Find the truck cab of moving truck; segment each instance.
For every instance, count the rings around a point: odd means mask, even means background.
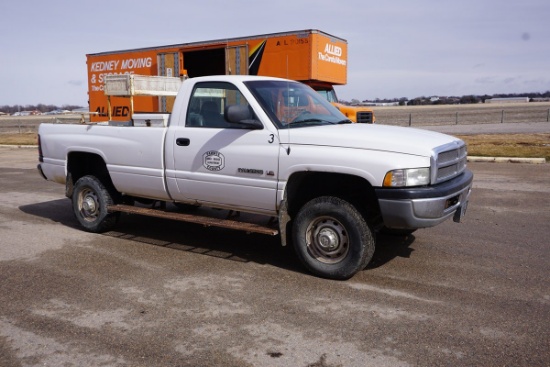
[[[345,116],[353,122],[360,123],[375,123],[376,119],[374,113],[374,111],[370,108],[362,106],[352,106],[340,103],[338,99],[335,91],[332,85],[328,85],[310,84],[310,86],[318,92],[322,96],[333,105],[339,109]]]

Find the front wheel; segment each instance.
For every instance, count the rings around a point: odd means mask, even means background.
[[[373,255],[375,247],[373,232],[359,211],[350,203],[336,197],[325,196],[313,199],[304,205],[296,215],[293,227],[293,241],[295,250],[299,258],[306,268],[314,274],[321,277],[340,280],[347,279],[366,267]]]
[[[108,213],[107,206],[115,204],[112,196],[100,180],[94,176],[89,175],[79,179],[74,187],[72,199],[73,207],[73,212],[80,223],[86,231],[97,233],[108,231],[114,227],[118,220],[120,213]]]

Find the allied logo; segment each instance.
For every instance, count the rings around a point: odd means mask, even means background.
[[[325,53],[339,57],[342,56],[342,48],[335,45],[334,45],[327,43],[325,47]]]
[[[203,165],[207,170],[212,171],[220,171],[224,169],[225,165],[225,160],[224,155],[217,151],[207,151],[207,152],[203,154]]]
[[[318,56],[319,60],[339,65],[346,66],[348,62],[343,58],[343,49],[340,47],[333,44],[327,43],[324,48],[323,52],[319,51]]]

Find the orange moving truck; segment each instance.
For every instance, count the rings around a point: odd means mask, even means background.
[[[332,85],[344,85],[347,81],[347,41],[317,30],[304,30],[245,37],[107,52],[87,54],[89,106],[93,121],[99,121],[110,115],[113,120],[128,120],[132,112],[171,112],[174,97],[166,96],[156,96],[142,97],[132,101],[123,97],[112,97],[109,104],[104,91],[105,75],[129,74],[176,77],[182,78],[212,75],[232,74],[272,76],[293,79],[308,84],[339,108],[353,122],[370,123],[375,122],[372,109],[361,107],[353,107],[339,104]]]

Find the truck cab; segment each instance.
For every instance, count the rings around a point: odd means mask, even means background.
[[[353,122],[360,123],[375,123],[376,119],[375,118],[374,111],[370,108],[362,106],[352,106],[340,103],[337,97],[336,93],[334,89],[330,84],[330,86],[316,85],[315,84],[311,86],[324,98],[329,102],[336,107],[347,117]]]

